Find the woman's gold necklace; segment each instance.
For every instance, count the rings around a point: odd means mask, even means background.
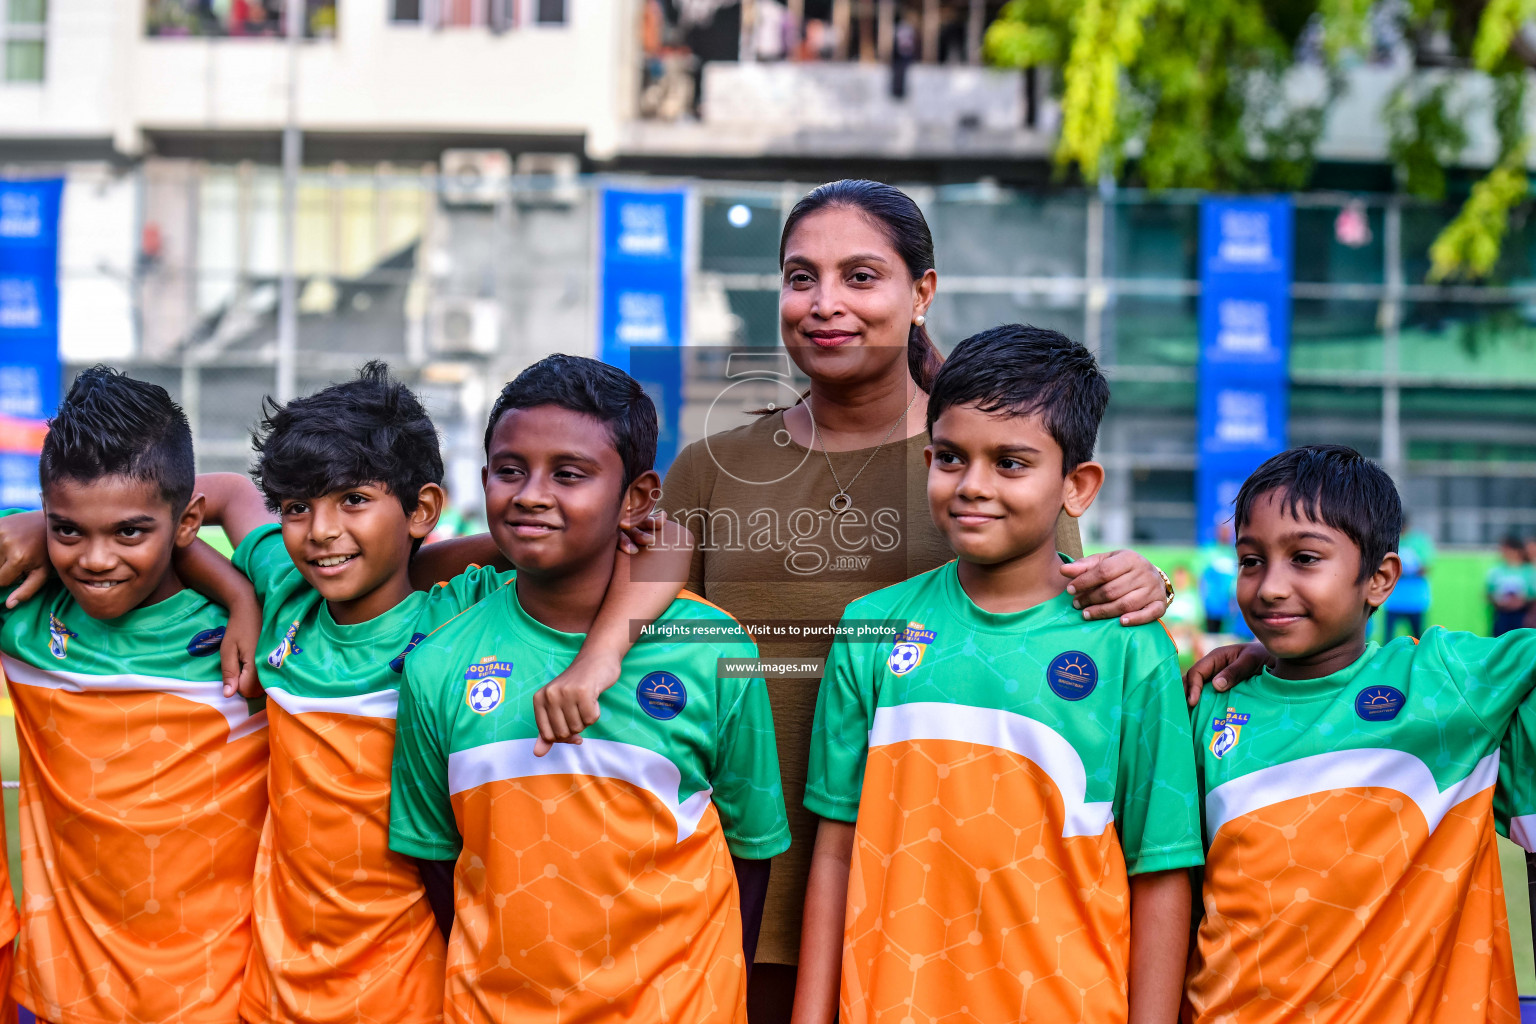
[[[852,510],[853,500],[848,491],[873,461],[898,427],[904,422],[919,393],[919,389],[914,386],[914,393],[907,406],[876,447],[864,464],[845,488],[839,481],[828,452],[823,442],[821,447],[830,472],[839,491],[830,499],[829,506],[834,515],[840,515]],[[814,415],[812,412],[813,448],[820,441],[819,432]],[[807,398],[807,411],[811,413],[809,400]]]

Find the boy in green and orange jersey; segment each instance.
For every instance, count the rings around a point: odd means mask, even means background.
[[[523,371],[498,397],[487,428],[486,508],[496,544],[517,569],[516,581],[425,639],[406,657],[391,809],[390,847],[421,862],[449,937],[445,1016],[450,1022],[671,1021],[677,1024],[744,1023],[748,949],[766,885],[766,861],[788,846],[772,721],[762,678],[720,678],[720,658],[755,662],[756,646],[731,616],[685,593],[659,618],[658,626],[684,629],[699,643],[646,639],[624,658],[619,684],[601,693],[602,716],[582,733],[582,741],[538,758],[539,732],[530,704],[533,693],[568,664],[593,622],[614,570],[607,549],[614,530],[643,519],[654,503],[657,421],[653,404],[632,377],[594,360],[554,355]]]
[[[1091,453],[1109,389],[1090,353],[1056,332],[1010,324],[962,341],[940,371],[929,396],[928,496],[932,515],[959,557],[954,562],[849,604],[819,694],[805,804],[821,817],[807,896],[795,1014],[796,1024],[860,1023],[889,1020],[1167,1022],[1177,1013],[1190,910],[1189,867],[1201,862],[1194,775],[1175,649],[1163,628],[1086,620],[1073,606],[1054,543],[1054,523],[1062,509],[1076,518],[1090,506],[1104,475]],[[891,644],[846,635],[871,620],[889,620],[904,628]]]
[[[44,515],[10,516],[8,524],[35,523],[56,581],[30,580],[11,590],[0,614],[0,653],[16,714],[21,773],[20,816],[23,903],[12,993],[17,1001],[43,1019],[65,1024],[152,1020],[182,1024],[227,1024],[233,1017],[250,941],[251,876],[266,803],[266,717],[262,702],[236,695],[214,656],[226,634],[226,611],[183,585],[203,506],[193,493],[193,444],[185,417],[162,389],[98,367],[80,374],[51,422],[40,460]],[[0,546],[13,573],[13,529],[35,537],[31,528],[12,524]],[[214,558],[242,592],[254,619],[255,597],[223,559]]]
[[[270,806],[256,867],[252,951],[238,1012],[247,1022],[390,1022],[422,1024],[442,1019],[444,945],[415,864],[387,849],[390,773],[401,668],[406,653],[441,624],[507,585],[511,573],[465,564],[498,557],[493,543],[482,536],[417,548],[434,527],[445,497],[437,435],[428,414],[411,392],[373,362],[358,377],[268,411],[257,438],[259,491],[244,477],[226,474],[199,478],[212,522],[221,523],[236,546],[235,565],[249,576],[264,604],[261,671],[271,718]],[[603,629],[589,643],[580,671],[603,676],[629,646],[629,619],[646,619],[672,602],[676,584],[629,585],[626,573],[610,595]],[[685,572],[686,557],[657,551],[637,557],[677,560],[674,574],[654,565],[659,579]],[[446,581],[414,589],[411,579]]]
[[[1419,641],[1402,637],[1382,646],[1366,643],[1366,623],[1397,582],[1401,502],[1389,475],[1350,448],[1319,444],[1282,453],[1255,470],[1237,497],[1238,604],[1271,662],[1261,675],[1224,694],[1205,689],[1193,718],[1207,842],[1202,919],[1187,985],[1190,1020],[1231,1024],[1517,1021],[1519,1012],[1494,831],[1493,799],[1501,746],[1517,707],[1536,682],[1536,633],[1520,630],[1495,640],[1432,627]]]

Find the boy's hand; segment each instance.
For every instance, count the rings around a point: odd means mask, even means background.
[[[17,584],[4,603],[6,608],[13,609],[37,593],[53,572],[47,556],[46,541],[46,521],[42,512],[26,512],[0,518],[0,587]]]
[[[1162,575],[1147,559],[1132,551],[1119,550],[1113,552],[1089,556],[1061,566],[1061,572],[1071,580],[1067,589],[1075,598],[1073,606],[1082,610],[1084,618],[1090,620],[1118,617],[1121,624],[1127,626],[1149,623],[1158,619],[1165,613],[1168,603]]]
[[[636,555],[643,549],[654,545],[663,534],[666,522],[666,512],[657,508],[649,517],[630,527],[620,527],[619,549],[627,554]]]
[[[1190,707],[1197,705],[1204,685],[1209,681],[1217,692],[1226,692],[1238,683],[1257,675],[1266,665],[1272,665],[1273,660],[1262,644],[1252,642],[1219,647],[1198,660],[1184,675],[1187,702]]]
[[[581,744],[580,732],[600,718],[598,696],[617,681],[620,673],[620,662],[589,655],[584,647],[569,666],[553,680],[538,690],[533,697],[534,711],[539,734],[534,750],[535,756],[541,757],[548,753],[556,742]]]
[[[220,650],[221,675],[224,681],[224,697],[231,697],[238,693],[247,699],[260,696],[263,692],[257,673],[257,653],[261,623],[260,606],[252,602],[237,602],[243,607],[231,608]]]

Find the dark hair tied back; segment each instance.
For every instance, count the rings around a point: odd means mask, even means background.
[[[821,185],[800,199],[786,218],[781,237],[778,265],[783,266],[787,239],[804,217],[827,209],[844,208],[858,210],[880,226],[903,261],[914,281],[935,267],[932,236],[921,210],[909,196],[890,185],[866,179],[845,179]],[[924,327],[912,325],[908,337],[908,369],[915,383],[926,393],[944,360]]]

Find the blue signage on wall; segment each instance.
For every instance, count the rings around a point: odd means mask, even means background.
[[[686,224],[687,192],[605,189],[602,194],[601,315],[599,358],[632,373],[656,403],[660,424],[657,458],[657,470],[663,473],[677,452],[682,389],[681,347],[684,343],[686,289]]]
[[[46,419],[52,416],[60,399],[60,364],[58,350],[58,225],[63,179],[21,181],[0,181],[0,507],[39,508],[38,459]]]
[[[1255,467],[1286,447],[1293,234],[1292,204],[1288,198],[1208,198],[1201,204],[1198,403],[1199,459],[1197,474],[1197,528],[1201,543],[1213,541],[1219,523],[1229,518],[1238,489]]]

